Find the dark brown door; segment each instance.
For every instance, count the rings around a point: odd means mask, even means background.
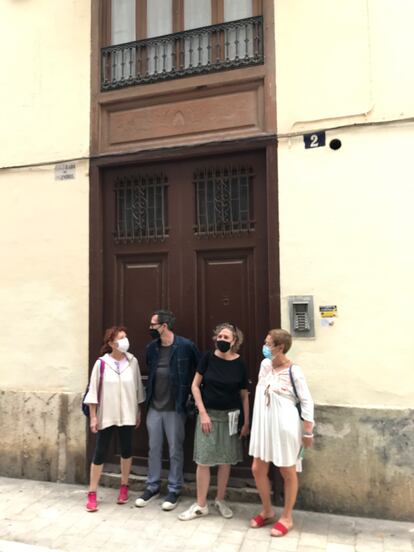
[[[104,176],[104,324],[124,323],[128,327],[132,350],[138,358],[144,378],[147,374],[144,358],[145,345],[149,341],[148,324],[151,311],[158,308],[170,308],[177,316],[176,333],[191,338],[203,352],[211,347],[212,330],[218,322],[227,321],[237,324],[244,332],[245,340],[241,353],[246,362],[253,385],[256,381],[261,348],[269,320],[268,306],[265,153],[259,152],[241,154],[107,169]],[[144,422],[134,444],[135,464],[146,464],[148,438]],[[186,470],[192,471],[192,425],[190,422],[186,442]]]

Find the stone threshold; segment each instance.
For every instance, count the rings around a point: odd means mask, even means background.
[[[252,481],[238,479],[232,481],[230,478],[230,483],[227,490],[227,499],[232,502],[253,503],[259,503],[260,499],[256,488],[252,487]],[[118,488],[120,484],[120,474],[103,471],[99,485],[112,488]],[[142,475],[131,474],[129,480],[129,485],[130,491],[137,492],[145,490],[146,476]],[[185,480],[182,492],[183,496],[190,496],[194,497],[196,494],[196,485],[195,480]],[[208,499],[214,499],[216,495],[215,477],[212,476],[212,483],[210,486]],[[167,493],[167,483],[165,478],[161,483],[161,493]],[[194,473],[189,476],[194,479]]]

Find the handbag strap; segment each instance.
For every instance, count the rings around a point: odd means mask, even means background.
[[[102,383],[104,374],[105,364],[104,360],[101,357],[100,362],[100,376],[98,388],[98,395],[97,400],[98,398],[98,405],[100,402],[101,393],[102,387]]]
[[[292,370],[293,363],[289,368],[289,373],[290,379],[293,389],[293,390],[298,402],[300,402],[300,399],[298,394],[297,391],[293,377]]]

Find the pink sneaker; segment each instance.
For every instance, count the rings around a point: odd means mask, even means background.
[[[98,510],[96,494],[96,492],[88,492],[87,496],[87,500],[86,509],[89,512],[93,512]]]
[[[119,504],[123,504],[127,502],[128,502],[128,485],[121,485],[120,488],[118,497],[117,502]]]

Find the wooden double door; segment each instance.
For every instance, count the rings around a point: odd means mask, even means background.
[[[106,328],[118,322],[127,325],[132,352],[137,356],[145,382],[147,375],[144,353],[150,338],[148,330],[150,316],[153,309],[166,308],[172,310],[177,318],[175,333],[191,338],[202,352],[212,347],[212,331],[218,322],[229,321],[242,328],[245,340],[240,352],[248,367],[253,397],[263,340],[269,325],[269,306],[266,159],[265,152],[258,151],[239,154],[196,158],[110,168],[103,172],[102,186],[103,194],[103,324]],[[134,446],[134,466],[146,465],[148,439],[144,422],[136,435]],[[193,422],[189,422],[186,440],[186,471],[192,471]],[[117,449],[113,447],[111,461],[118,462]]]

